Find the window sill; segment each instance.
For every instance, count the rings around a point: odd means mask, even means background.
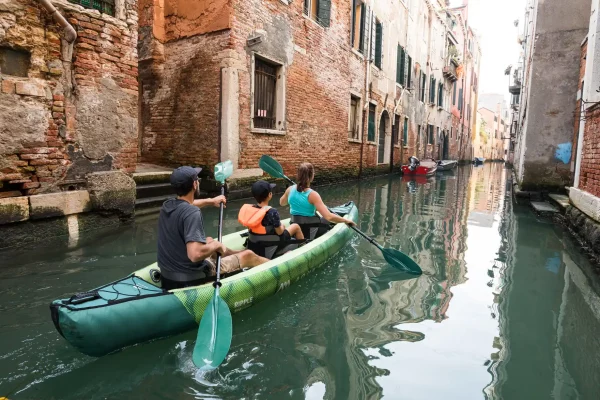
[[[322,29],[325,29],[325,27],[320,24],[309,16],[303,13],[303,17],[307,20],[311,22],[317,26]]]
[[[356,49],[352,47],[351,50],[352,53],[364,61],[365,57],[361,52]]]
[[[348,142],[353,143],[362,144],[362,141],[358,139],[353,139],[349,138],[348,141]]]
[[[403,146],[403,149],[408,150],[409,148],[409,146]]]
[[[286,135],[286,131],[284,130],[267,129],[259,128],[252,128],[251,131],[251,133],[265,134],[276,135]]]
[[[440,110],[440,111],[445,109],[441,106],[438,106],[438,110]]]
[[[373,141],[367,141],[366,144],[369,145],[377,145],[377,142]]]

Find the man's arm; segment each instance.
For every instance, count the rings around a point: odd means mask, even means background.
[[[218,251],[221,254],[226,254],[228,250],[222,243],[213,240],[205,244],[200,242],[190,242],[186,243],[187,253],[188,258],[193,262],[198,262],[208,258]]]
[[[199,208],[209,207],[207,206],[219,207],[221,203],[226,204],[226,197],[221,195],[213,198],[202,199],[198,199],[194,200],[193,205]]]

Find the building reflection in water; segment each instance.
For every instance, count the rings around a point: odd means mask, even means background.
[[[419,385],[427,386],[432,373],[431,367],[443,369],[444,361],[432,356],[437,352],[453,353],[451,341],[461,341],[460,330],[468,330],[475,322],[468,315],[466,323],[457,319],[453,329],[446,330],[447,321],[451,316],[454,287],[468,286],[467,272],[470,231],[474,228],[490,230],[496,241],[479,248],[490,260],[485,261],[491,268],[500,246],[498,227],[504,194],[504,170],[502,165],[490,165],[481,169],[461,168],[448,175],[439,175],[435,178],[417,181],[392,178],[388,182],[377,181],[360,185],[360,227],[387,247],[400,249],[415,259],[424,270],[424,275],[414,280],[394,270],[381,261],[364,265],[365,269],[348,269],[345,273],[367,276],[348,276],[342,280],[347,286],[346,328],[350,347],[351,370],[355,370],[354,385],[359,391],[370,381],[370,395],[392,393],[401,390],[411,394],[410,398],[418,398],[420,392],[426,398],[432,398],[431,388],[419,391]],[[493,323],[483,347],[476,367],[481,371],[480,384],[471,386],[479,391],[490,381],[490,376],[483,364],[490,356],[493,340],[499,330],[485,304],[481,312]],[[451,356],[441,354],[450,370],[458,365]],[[495,231],[486,225],[479,227],[476,221],[495,221]],[[364,366],[365,362],[385,373],[377,373]],[[483,339],[477,328],[473,334],[475,340]],[[436,341],[436,329],[443,338],[442,342]],[[488,277],[487,266],[480,265],[484,275]],[[492,289],[484,284],[488,296],[492,297]],[[447,394],[447,387],[436,385]],[[369,244],[358,242],[356,246],[363,247]],[[464,296],[471,295],[464,289]],[[446,379],[453,375],[446,372]],[[469,219],[475,213],[476,220]]]

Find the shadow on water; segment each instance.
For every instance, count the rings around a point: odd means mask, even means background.
[[[387,265],[378,250],[357,237],[318,271],[261,304],[234,315],[234,334],[230,355],[217,371],[199,376],[190,361],[195,332],[142,344],[96,360],[77,353],[53,329],[47,306],[51,300],[113,280],[154,261],[156,244],[156,217],[140,220],[119,232],[99,235],[71,249],[63,242],[0,253],[0,319],[0,394],[17,399],[130,399],[205,398],[374,399],[384,397],[396,399],[546,398],[593,398],[600,388],[597,353],[600,349],[600,299],[596,281],[589,279],[587,262],[561,229],[534,216],[528,209],[512,208],[506,170],[499,164],[487,164],[479,168],[468,166],[428,179],[402,179],[395,175],[318,189],[330,206],[355,199],[360,211],[360,228],[386,247],[402,250],[420,264],[426,274],[415,279]],[[224,232],[239,230],[236,217],[242,202],[230,202],[226,211]],[[216,234],[217,210],[205,210],[208,235]]]

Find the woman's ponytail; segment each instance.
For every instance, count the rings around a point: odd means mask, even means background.
[[[297,177],[297,191],[302,192],[308,188],[314,177],[314,166],[310,163],[306,162],[301,164],[298,168]]]

